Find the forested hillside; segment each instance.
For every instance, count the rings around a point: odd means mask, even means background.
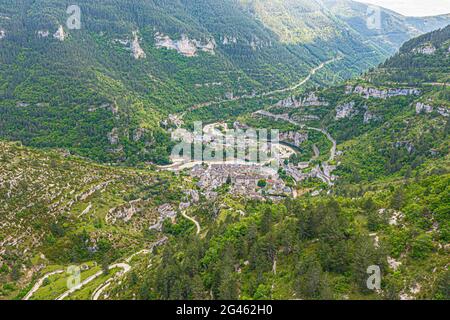
[[[407,42],[393,58],[387,60],[382,66],[334,87],[316,88],[276,101],[263,97],[251,101],[260,112],[240,111],[220,119],[225,123],[280,129],[285,136],[295,133],[304,139],[296,148],[298,152],[285,161],[278,174],[284,186],[294,191],[292,196],[270,194],[270,179],[259,181],[252,192],[258,197],[232,192],[237,181],[225,176],[216,188],[207,191],[200,183],[203,177],[193,176],[189,169],[172,172],[152,166],[125,168],[102,165],[72,156],[64,150],[42,150],[25,147],[18,143],[0,142],[0,215],[2,219],[0,237],[0,298],[11,299],[347,299],[449,299],[450,171],[450,119],[449,88],[445,83],[429,81],[444,78],[449,45],[449,36],[447,27]],[[380,267],[381,287],[377,290],[368,289],[367,282],[369,266]],[[81,287],[74,291],[66,287],[73,268],[80,267]],[[126,119],[129,126],[133,118],[124,118],[127,113],[105,106],[103,111],[114,113],[116,121]],[[13,107],[41,116],[42,111],[24,103]],[[4,107],[4,115],[14,115],[20,129],[26,119]],[[286,170],[302,167],[298,172],[308,178],[295,180]],[[92,121],[90,138],[95,139],[98,118],[83,118]],[[2,118],[1,126],[13,132],[13,121]],[[126,86],[137,84],[124,82],[121,93],[136,92]],[[403,69],[409,80],[393,79]],[[97,102],[108,103],[100,99],[112,92],[105,89]],[[136,94],[135,101],[147,101],[145,95]],[[139,115],[149,117],[142,102]],[[11,70],[3,67],[2,72],[13,77]],[[63,95],[51,95],[47,98],[64,99]],[[64,79],[57,69],[54,77]],[[53,132],[54,139],[66,138]],[[43,140],[49,148],[54,143]]]
[[[396,55],[384,63],[380,71],[381,80],[385,82],[388,78],[393,81],[400,82],[416,83],[425,81],[431,83],[436,82],[449,84],[450,80],[450,25],[442,30],[438,30],[413,39],[405,43]],[[385,69],[390,71],[385,75]]]
[[[77,2],[80,8],[81,29],[69,29],[66,24],[70,15],[66,11],[71,1],[1,0],[0,5],[0,136],[9,140],[19,140],[30,146],[68,149],[74,153],[104,162],[124,162],[131,164],[146,162],[167,163],[170,147],[169,136],[160,124],[171,113],[182,112],[194,106],[216,101],[231,100],[237,96],[250,96],[271,90],[289,87],[301,81],[315,67],[338,56],[333,63],[326,65],[312,81],[316,83],[328,83],[349,77],[377,64],[397,47],[399,43],[383,44],[367,40],[365,35],[338,15],[338,11],[314,1],[295,2],[285,1],[212,1],[120,0],[94,1],[82,0]],[[404,28],[399,31],[406,38],[411,37],[409,21],[403,20]],[[282,14],[276,19],[267,19],[267,10],[276,10]],[[443,24],[444,18],[434,18],[433,25]],[[417,28],[418,33],[426,31],[429,25]],[[284,30],[294,30],[294,34],[285,34]],[[284,25],[285,21],[291,21],[293,25]]]
[[[373,7],[347,0],[81,0],[67,12],[72,0],[0,0],[0,299],[344,299],[449,299],[450,183],[450,15],[412,19],[379,7],[380,28],[371,28],[366,21]],[[219,164],[203,159],[193,164],[168,157],[175,143],[170,137],[178,129],[190,129],[196,120],[205,122],[204,134],[220,147],[221,140],[209,132],[259,128],[280,130],[280,143],[271,142],[286,156],[278,161],[279,169],[269,169],[267,164]],[[370,267],[380,270],[381,286],[374,291],[366,285]],[[69,18],[80,9],[79,29]]]

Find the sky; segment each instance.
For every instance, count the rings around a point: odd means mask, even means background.
[[[378,5],[397,12],[403,15],[410,16],[429,16],[450,13],[450,0],[355,0],[355,1],[372,4]]]

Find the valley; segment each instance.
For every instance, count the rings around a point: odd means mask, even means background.
[[[347,0],[306,1],[302,0],[207,0],[191,1],[145,0],[137,2],[127,0],[79,1],[83,24],[80,30],[65,28],[65,6],[56,0],[14,2],[0,0],[0,300],[449,300],[450,217],[450,15],[418,18],[406,17],[380,7],[383,20],[376,32],[366,26],[367,5]],[[380,269],[380,288],[368,287],[368,269]]]

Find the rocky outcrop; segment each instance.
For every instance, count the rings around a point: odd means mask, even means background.
[[[206,88],[215,87],[219,87],[223,85],[223,82],[210,82],[212,83],[196,84],[195,83],[195,87],[198,88]]]
[[[305,114],[296,114],[292,116],[292,120],[297,122],[301,122],[316,121],[320,120],[320,117],[315,115]]]
[[[167,219],[171,219],[172,221],[176,218],[177,214],[177,212],[176,212],[171,204],[165,204],[160,206],[157,210],[159,214],[158,222],[149,228],[150,230],[154,230],[161,231],[163,222]]]
[[[437,111],[441,116],[448,117],[450,116],[450,110],[447,108],[443,107],[439,107],[438,106]]]
[[[233,124],[233,128],[236,130],[246,130],[250,128],[249,126],[238,121],[235,121]]]
[[[336,115],[335,119],[338,120],[348,118],[350,118],[358,114],[359,111],[355,109],[355,103],[356,102],[352,101],[351,102],[340,105],[336,107]]]
[[[414,49],[413,50],[412,52],[426,55],[432,55],[436,52],[436,48],[431,44],[426,44],[424,45]]]
[[[301,99],[301,106],[328,106],[329,104],[329,103],[325,101],[321,101],[319,97],[313,92],[310,92],[308,96],[304,97],[302,101]]]
[[[169,36],[159,33],[155,33],[155,44],[157,48],[164,48],[172,50],[175,50],[179,53],[187,57],[192,57],[196,56],[198,51],[206,52],[211,54],[215,54],[216,43],[213,38],[208,39],[204,42],[194,39],[190,39],[187,35],[182,35],[180,40],[172,40]]]
[[[143,128],[139,128],[135,130],[133,136],[133,141],[136,142],[140,140],[141,140],[141,139],[147,131],[147,129]]]
[[[119,133],[117,128],[113,128],[111,132],[107,135],[109,141],[111,145],[114,145],[118,144],[119,140]]]
[[[249,44],[252,50],[255,51],[263,49],[263,48],[272,47],[272,43],[273,42],[269,41],[262,40],[255,36],[252,36],[251,40],[250,40]]]
[[[360,86],[356,86],[353,90],[353,86],[347,86],[345,90],[346,94],[358,94],[362,96],[367,99],[372,98],[386,99],[397,96],[420,95],[421,91],[415,88],[399,88],[383,89],[383,90],[375,88],[366,87]]]
[[[147,202],[141,199],[130,201],[130,202],[121,206],[109,210],[109,211],[106,217],[106,222],[113,224],[120,220],[124,222],[130,221],[133,216],[137,213],[143,211]]]
[[[393,258],[388,256],[387,259],[388,264],[392,270],[396,271],[402,264],[401,262],[396,260]]]
[[[374,113],[370,112],[371,111],[366,111],[364,115],[364,121],[363,119],[364,124],[369,124],[371,122],[380,120],[380,117]]]
[[[308,140],[308,133],[302,133],[295,131],[288,131],[290,132],[286,132],[280,133],[279,139],[281,141],[289,143],[298,147],[300,147],[302,143]]]
[[[230,45],[237,44],[238,40],[237,37],[233,36],[224,35],[221,40],[222,40],[222,44],[226,46],[226,45]]]
[[[113,115],[117,115],[119,111],[118,106],[114,104],[106,103],[105,103],[98,106],[90,106],[88,109],[89,112],[95,112],[99,110],[103,110],[106,109],[110,111]]]
[[[449,117],[450,115],[450,110],[446,107],[442,106],[438,107],[433,106],[433,105],[421,102],[417,102],[415,107],[416,111],[416,114],[429,114],[433,112],[434,110],[438,114],[444,117]]]
[[[409,154],[410,154],[414,151],[414,147],[413,143],[412,143],[408,141],[398,141],[394,143],[394,146],[397,148],[401,148],[405,147]]]
[[[167,128],[169,126],[175,126],[176,128],[180,128],[184,123],[184,122],[181,117],[175,114],[169,114],[169,115],[167,119],[162,121],[161,124],[165,127]]]
[[[64,41],[66,39],[67,35],[64,30],[63,26],[61,24],[58,29],[53,35],[54,38],[60,41]]]
[[[194,203],[198,203],[200,200],[200,195],[198,191],[196,190],[191,189],[186,191],[185,192],[186,196]]]
[[[40,30],[36,32],[38,33],[37,34],[39,38],[47,38],[50,34],[48,30]]]
[[[118,43],[124,46],[128,47],[130,43],[130,40],[128,39],[121,39],[115,38],[117,39],[113,39],[114,44],[115,43]]]
[[[315,106],[328,106],[329,104],[328,102],[324,101],[322,101],[319,97],[318,98],[314,92],[312,92],[308,95],[304,97],[300,97],[298,100],[293,96],[280,101],[275,105],[279,107],[292,108],[304,107]]]
[[[139,32],[135,31],[133,33],[133,40],[131,43],[131,49],[133,57],[137,60],[140,59],[144,59],[146,58],[146,54],[143,49],[142,50],[139,40],[138,33]]]
[[[426,113],[430,113],[433,112],[433,106],[425,104],[421,102],[418,102],[416,105],[416,114]]]
[[[82,193],[75,196],[75,200],[68,203],[70,208],[74,203],[81,201],[84,201],[98,191],[104,190],[111,182],[112,181],[108,181],[101,183],[92,187],[88,190]]]

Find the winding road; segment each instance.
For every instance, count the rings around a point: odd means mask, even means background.
[[[199,223],[193,218],[189,216],[183,211],[182,214],[183,217],[193,222],[196,226],[197,230],[196,234],[199,235],[201,231],[201,228]]]
[[[315,131],[320,132],[326,136],[328,140],[332,143],[332,147],[330,150],[330,155],[329,162],[334,160],[336,156],[337,143],[335,139],[326,131],[323,129],[311,127],[306,127],[306,129]]]
[[[312,77],[314,75],[323,68],[327,65],[339,60],[340,60],[344,57],[340,55],[324,62],[310,70],[309,74],[302,80],[298,83],[289,87],[274,90],[257,94],[237,96],[230,99],[227,99],[202,103],[198,105],[191,107],[188,111],[193,111],[199,109],[207,107],[212,105],[241,100],[245,99],[249,99],[260,98],[270,96],[276,94],[283,93],[295,90],[302,86],[309,81]],[[185,114],[183,112],[182,116]]]
[[[123,269],[119,273],[112,277],[107,280],[95,289],[91,299],[97,300],[103,292],[111,283],[114,279],[123,275],[129,272],[132,268],[129,264],[134,257],[138,255],[151,253],[150,252],[157,246],[161,245],[167,241],[167,237],[165,237],[151,245],[150,249],[144,249],[137,252],[132,255],[126,259],[124,263],[118,263],[110,265],[108,268],[110,270],[118,268]],[[63,300],[73,293],[102,275],[104,271],[99,271],[81,282],[77,285],[71,288],[59,296],[54,300]],[[46,279],[53,275],[57,274],[61,274],[65,272],[65,270],[57,270],[52,272],[48,273],[38,280],[31,290],[27,294],[22,300],[29,300],[32,296],[43,284]],[[197,223],[196,222],[197,228],[201,227]]]
[[[26,295],[22,300],[29,300],[34,293],[43,285],[44,281],[50,277],[51,276],[56,274],[60,274],[65,272],[65,270],[58,270],[48,273],[38,280],[32,288]]]
[[[86,279],[75,286],[71,288],[57,298],[56,300],[63,300],[69,296],[71,294],[80,289],[85,285],[91,282],[103,274],[103,270],[101,270]],[[131,270],[131,266],[125,263],[118,263],[116,264],[111,265],[107,268],[110,270],[117,268],[121,268],[122,270],[119,275],[120,276],[125,274]]]
[[[121,276],[131,270],[131,266],[129,266],[130,268],[126,271],[114,277],[110,278],[100,285],[95,289],[92,295],[92,300],[98,300],[103,292],[110,286],[113,280],[119,276]],[[148,254],[152,252],[154,248],[161,245],[167,241],[168,239],[167,237],[163,237],[163,238],[159,240],[151,245],[150,249],[144,249],[137,252],[133,254],[125,260],[126,264],[130,263],[133,258],[139,255],[144,254]]]
[[[322,163],[322,166],[325,168],[330,162],[334,160],[336,156],[337,144],[336,140],[324,129],[306,126],[292,119],[285,116],[282,116],[275,114],[269,112],[264,110],[260,110],[254,113],[265,116],[273,118],[279,120],[286,121],[298,126],[303,129],[312,130],[319,132],[325,135],[332,144],[330,151],[330,156],[328,161]],[[326,174],[326,170],[321,168],[319,164],[315,169],[317,173],[317,177],[326,183],[331,186],[333,185],[333,180],[331,176]],[[316,156],[317,154],[315,149]]]
[[[332,147],[330,150],[330,157],[328,161],[332,161],[334,160],[336,155],[337,143],[335,139],[325,130],[320,128],[310,127],[304,125],[290,118],[286,118],[286,117],[271,113],[267,111],[263,110],[259,110],[254,113],[260,115],[272,118],[276,120],[280,120],[285,121],[298,126],[305,129],[312,130],[319,132],[325,135],[330,142],[332,143]]]

